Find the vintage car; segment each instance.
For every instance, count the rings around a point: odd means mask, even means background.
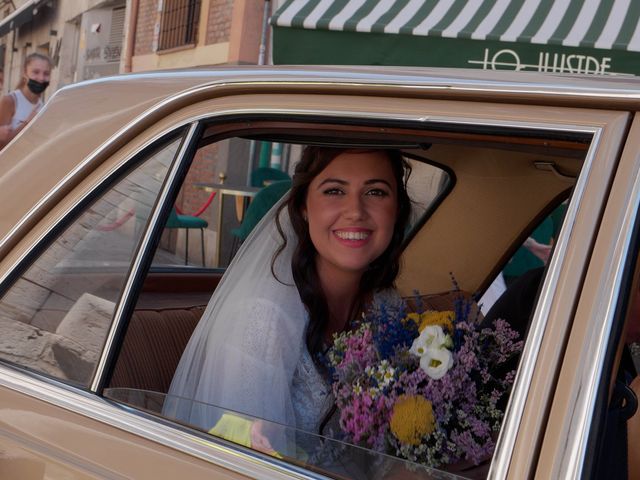
[[[163,415],[162,405],[181,354],[210,297],[244,237],[236,232],[251,215],[250,199],[275,179],[252,183],[262,149],[271,148],[271,170],[290,172],[304,144],[400,149],[413,168],[409,188],[415,206],[397,287],[407,297],[417,290],[434,305],[446,305],[454,276],[460,290],[483,298],[483,312],[491,306],[490,292],[511,258],[549,215],[561,206],[565,214],[547,240],[552,248],[536,298],[528,311],[524,346],[493,456],[477,468],[460,465],[434,470],[361,448],[342,445],[379,466],[378,478],[399,478],[594,478],[611,445],[604,441],[610,402],[623,348],[630,341],[625,334],[638,281],[640,181],[640,125],[634,115],[640,106],[640,82],[632,78],[584,77],[456,70],[369,68],[235,67],[127,75],[70,85],[55,93],[37,117],[0,154],[0,479],[153,478],[344,478],[347,474],[300,458],[266,455]],[[332,443],[315,432],[297,432],[321,442]]]

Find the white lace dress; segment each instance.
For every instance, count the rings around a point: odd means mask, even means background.
[[[211,429],[224,411],[233,411],[308,432],[317,434],[321,423],[333,404],[330,385],[318,371],[305,344],[305,334],[308,317],[303,307],[296,309],[287,308],[278,299],[252,298],[227,313],[237,321],[225,322],[225,329],[198,324],[179,366],[180,376],[174,378],[169,392],[170,396],[187,399],[166,414],[206,430]]]
[[[327,381],[318,371],[307,348],[303,348],[302,354],[293,375],[291,390],[293,408],[296,421],[296,428],[306,432],[319,433],[321,424],[331,409],[334,401],[330,385]]]
[[[241,351],[238,366],[234,374],[243,378],[241,390],[234,395],[229,389],[238,384],[237,379],[227,378],[220,387],[229,391],[228,401],[221,405],[257,417],[290,426],[303,431],[317,434],[321,423],[333,404],[330,385],[318,370],[306,346],[305,335],[308,318],[306,311],[300,312],[299,318],[294,318],[271,299],[253,299],[242,307],[241,317],[253,319],[244,323],[243,332],[233,332],[227,344],[228,352],[235,357],[236,350],[232,338],[242,339]]]

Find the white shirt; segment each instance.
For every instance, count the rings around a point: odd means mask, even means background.
[[[14,100],[15,106],[15,112],[11,120],[10,125],[13,131],[18,128],[31,116],[32,112],[39,110],[43,105],[43,101],[41,97],[36,104],[31,103],[20,90],[13,90],[10,94]]]

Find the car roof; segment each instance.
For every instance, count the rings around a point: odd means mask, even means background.
[[[4,250],[6,240],[16,233],[16,227],[35,205],[53,191],[68,191],[87,175],[83,170],[96,168],[86,159],[103,158],[155,123],[187,105],[200,101],[229,95],[281,93],[340,94],[391,96],[519,103],[527,104],[633,110],[640,106],[640,81],[635,77],[574,76],[516,72],[455,69],[383,67],[236,66],[228,67],[159,71],[123,75],[88,81],[67,86],[56,92],[35,119],[0,154],[0,190],[6,199],[23,199],[0,207],[0,251]]]

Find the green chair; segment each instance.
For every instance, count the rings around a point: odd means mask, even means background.
[[[166,224],[164,228],[177,229],[182,228],[186,230],[185,259],[185,265],[189,264],[188,263],[189,234],[189,229],[200,229],[201,235],[202,265],[205,266],[204,234],[204,229],[208,227],[208,222],[205,220],[195,216],[177,214],[175,207],[172,207],[171,211]]]
[[[254,227],[271,208],[274,205],[279,201],[282,196],[288,192],[292,184],[291,179],[285,179],[271,183],[259,191],[252,200],[247,209],[240,227],[232,230],[231,233],[238,241],[232,251],[232,255],[240,243],[246,239]]]
[[[288,174],[282,170],[270,167],[259,167],[251,172],[250,182],[252,187],[263,187],[272,182],[284,180],[289,180],[290,178]]]

